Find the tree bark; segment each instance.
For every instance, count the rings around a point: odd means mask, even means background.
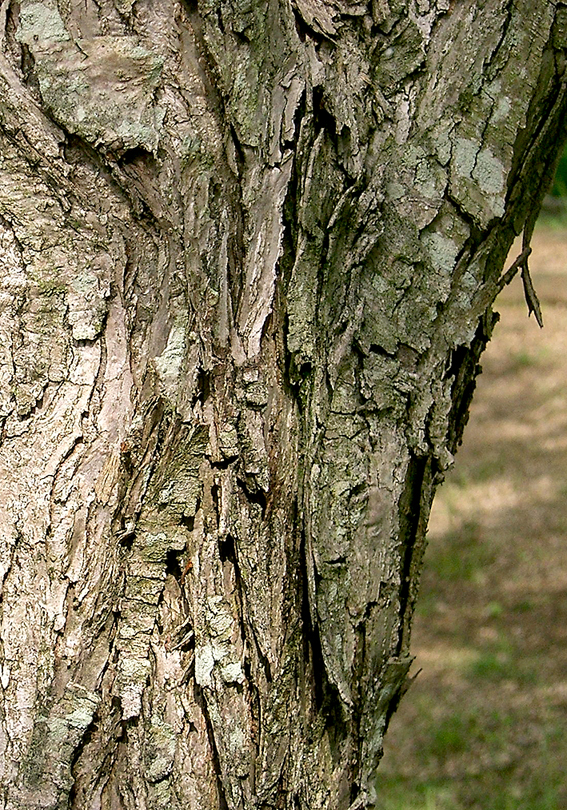
[[[2,276],[0,366],[0,564],[2,588],[0,639],[0,809],[131,810],[135,808],[341,810],[374,807],[376,770],[388,721],[407,685],[410,633],[431,500],[461,438],[480,358],[496,317],[491,310],[511,242],[522,230],[527,248],[537,212],[565,136],[567,5],[546,0],[371,0],[44,0],[7,0],[0,4],[0,272]]]

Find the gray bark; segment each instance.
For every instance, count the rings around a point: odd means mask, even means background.
[[[0,443],[0,809],[130,810],[134,808],[336,810],[374,807],[375,772],[389,719],[404,689],[410,664],[409,637],[431,500],[460,440],[480,356],[495,321],[491,308],[509,246],[523,229],[526,243],[564,135],[567,5],[546,0],[372,0],[43,0],[6,0],[0,4],[0,254],[1,260]]]

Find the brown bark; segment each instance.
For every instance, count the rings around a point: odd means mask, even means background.
[[[7,0],[0,5],[0,270],[2,274],[0,366],[0,558],[2,590],[0,637],[0,808],[99,810],[146,808],[342,810],[374,807],[375,772],[389,718],[404,690],[410,664],[409,637],[431,500],[460,440],[480,356],[493,326],[492,306],[510,243],[523,229],[526,243],[564,136],[567,6],[548,1],[350,0],[57,0]]]

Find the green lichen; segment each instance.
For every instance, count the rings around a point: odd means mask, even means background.
[[[175,733],[172,727],[154,714],[147,730],[147,740],[145,754],[148,781],[154,783],[165,779],[172,770],[176,747]]]
[[[479,151],[479,145],[478,141],[460,137],[456,139],[453,152],[453,168],[456,173],[462,177],[470,178],[474,169],[477,155]]]
[[[133,36],[99,36],[89,40],[73,41],[65,28],[63,21],[56,8],[40,3],[23,6],[16,36],[19,41],[28,45],[34,57],[36,74],[43,100],[57,122],[69,132],[75,133],[97,146],[119,153],[132,148],[141,147],[154,154],[157,148],[165,110],[156,107],[154,93],[161,79],[163,58],[139,45]]]
[[[33,47],[39,39],[51,42],[66,42],[71,39],[62,19],[56,8],[44,3],[35,3],[27,4],[23,3],[20,13],[20,23],[16,33],[16,40]]]
[[[487,149],[481,149],[478,153],[475,166],[472,175],[477,181],[482,191],[489,195],[497,195],[503,193],[505,186],[506,170],[502,163]],[[504,212],[503,207],[501,213]]]
[[[449,279],[454,269],[461,246],[452,239],[440,233],[424,233],[422,236],[422,242],[433,267],[443,276]]]
[[[178,382],[185,357],[188,325],[188,316],[186,312],[179,312],[171,328],[166,345],[161,354],[154,358],[153,362],[163,391],[174,403],[177,398]]]

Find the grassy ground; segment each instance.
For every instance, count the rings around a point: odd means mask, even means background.
[[[543,309],[545,328],[540,331],[532,317],[528,319],[520,279],[516,279],[496,303],[502,317],[485,357],[472,414],[454,469],[437,497],[430,526],[430,540],[413,637],[414,671],[422,670],[390,725],[378,782],[380,810],[561,810],[567,808],[567,462],[567,229],[539,226],[533,242],[532,275]]]

